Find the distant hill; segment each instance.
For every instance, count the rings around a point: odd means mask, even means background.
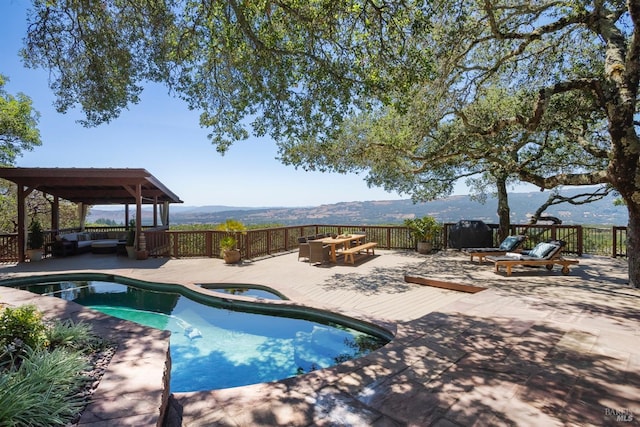
[[[400,224],[407,218],[418,216],[432,215],[442,222],[456,222],[462,219],[482,220],[488,223],[497,223],[497,200],[489,197],[484,205],[471,200],[467,196],[453,196],[448,198],[424,203],[415,204],[410,200],[400,200],[345,202],[309,207],[270,207],[258,208],[219,206],[210,206],[196,207],[172,205],[170,212],[170,224],[217,224],[229,218],[237,219],[247,224],[268,224],[277,223],[285,225],[310,224],[338,224],[347,225]],[[551,207],[545,214],[560,218],[564,224],[581,224],[626,225],[628,217],[626,206],[614,206],[614,197],[585,205],[562,204]],[[549,192],[510,193],[511,219],[513,223],[525,223],[534,211],[548,199]],[[124,223],[124,211],[92,209],[88,218],[88,222],[94,222],[101,218],[113,220],[117,223]],[[150,221],[151,209],[146,206],[143,210],[143,217]],[[562,191],[566,195],[575,194],[578,190]]]

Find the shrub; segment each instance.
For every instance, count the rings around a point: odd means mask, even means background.
[[[43,248],[45,239],[44,232],[40,223],[37,219],[33,219],[29,226],[29,231],[27,244],[29,249],[39,249]]]
[[[42,320],[42,314],[32,305],[24,305],[16,308],[6,307],[0,315],[0,345],[5,346],[11,344],[21,342],[26,346],[35,349],[40,348],[46,344],[46,327]]]
[[[78,352],[65,349],[56,349],[50,352],[43,349],[32,349],[27,347],[23,361],[18,369],[4,372],[0,372],[0,426],[29,426],[34,425],[43,426],[66,425],[81,411],[84,405],[84,401],[78,393],[87,379],[82,373],[88,368],[87,363]]]
[[[50,349],[55,349],[61,347],[84,351],[89,351],[94,350],[100,346],[102,342],[100,338],[96,337],[93,333],[91,326],[85,323],[74,323],[71,319],[64,321],[56,321],[47,329],[46,334],[48,344]]]
[[[81,392],[90,379],[85,373],[90,367],[85,354],[100,347],[102,340],[94,335],[90,325],[71,321],[56,321],[47,326],[42,320],[42,315],[33,305],[26,305],[14,309],[10,308],[5,309],[0,317],[0,389],[0,426],[56,426],[67,425],[78,416],[86,403]]]
[[[421,218],[409,219],[404,220],[404,225],[409,229],[412,235],[416,240],[417,242],[430,241],[442,230],[442,225],[437,222],[436,219],[430,216],[425,216]]]

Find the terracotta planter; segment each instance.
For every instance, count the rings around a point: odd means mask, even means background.
[[[43,256],[43,250],[41,249],[28,249],[27,251],[27,255],[30,261],[34,262],[35,261],[41,261]]]
[[[136,259],[137,257],[135,246],[126,246],[126,250],[127,252],[128,258],[132,259]]]
[[[240,261],[241,255],[239,250],[238,249],[234,249],[232,250],[225,250],[223,253],[223,258],[225,263],[230,264],[238,263]]]
[[[139,260],[144,260],[148,259],[148,251],[144,250],[138,250],[140,251],[136,251],[136,259]]]
[[[428,254],[432,252],[433,246],[431,242],[427,242],[423,241],[424,242],[418,242],[417,245],[417,251],[421,254]]]

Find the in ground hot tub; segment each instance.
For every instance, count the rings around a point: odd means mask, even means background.
[[[288,300],[288,298],[274,289],[264,286],[243,284],[213,283],[208,284],[200,284],[198,285],[206,289],[231,295],[237,295],[261,299],[280,300]]]

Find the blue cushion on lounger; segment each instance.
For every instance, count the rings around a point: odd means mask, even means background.
[[[540,243],[530,251],[528,253],[529,256],[542,259],[546,258],[550,253],[558,248],[558,246],[550,243]]]
[[[509,252],[512,251],[518,247],[520,243],[524,240],[524,236],[514,235],[516,236],[509,236],[500,244],[499,248],[501,251],[505,251]]]

